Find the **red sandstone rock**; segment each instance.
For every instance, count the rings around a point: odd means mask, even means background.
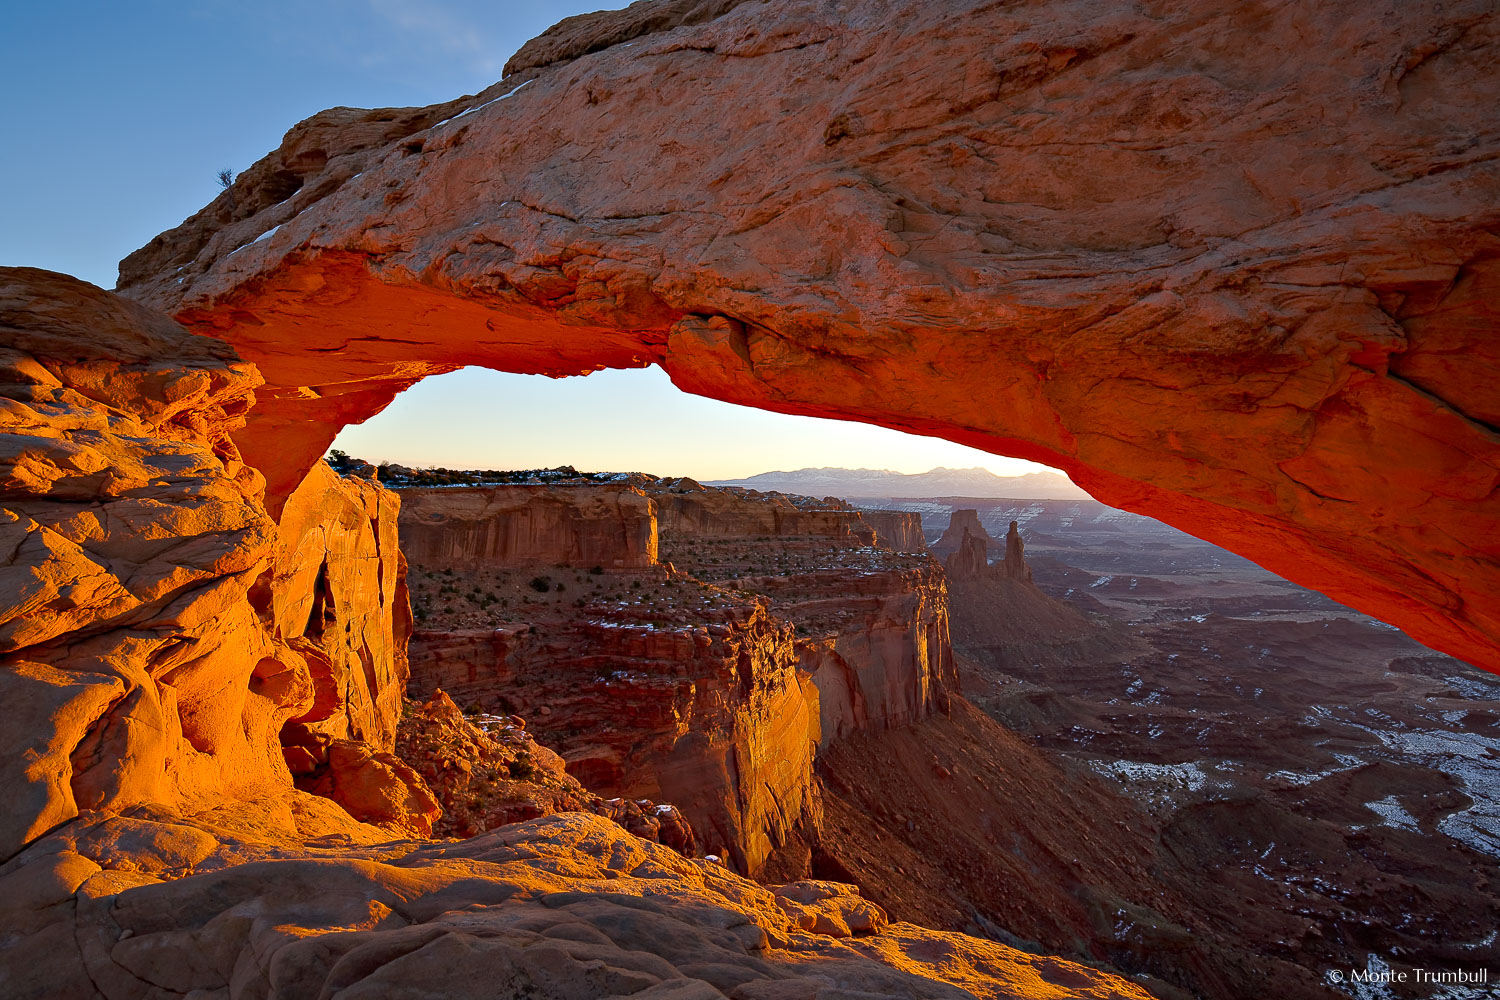
[[[634,488],[500,486],[409,490],[403,494],[408,504],[401,522],[401,540],[408,559],[430,566],[451,567],[526,563],[613,568],[646,567],[655,563],[657,555],[657,528],[654,503]]]
[[[1484,111],[1500,103],[1496,12],[1487,0],[1421,0],[1371,12],[1352,0],[1265,5],[1178,0],[1141,9],[1059,0],[1003,5],[904,1],[838,14],[811,0],[736,5],[718,17],[621,12],[575,23],[479,97],[426,109],[326,112],[303,124],[211,207],[122,262],[121,289],[233,344],[268,378],[261,404],[235,440],[269,479],[274,509],[344,424],[366,418],[419,378],[470,364],[557,375],[660,362],[686,390],[788,412],[861,419],[1052,464],[1108,503],[1153,515],[1401,626],[1424,643],[1500,668],[1500,521],[1492,498],[1500,476],[1500,359],[1492,336],[1500,274],[1500,158]]]
[[[433,833],[433,824],[443,813],[442,806],[419,774],[396,754],[374,750],[367,744],[334,739],[329,747],[327,764],[298,785],[305,790],[337,802],[359,821],[376,825],[407,836],[426,837]]]
[[[838,937],[876,933],[889,923],[888,918],[879,906],[859,896],[857,887],[837,882],[814,880],[805,880],[775,887],[772,891],[777,903],[803,930]]]
[[[0,676],[7,713],[0,777],[12,801],[0,833],[0,977],[9,996],[228,995],[263,985],[283,995],[492,995],[497,988],[544,998],[608,995],[741,996],[850,992],[868,996],[1002,996],[1014,984],[1048,983],[1058,997],[1144,997],[1120,978],[951,934],[908,927],[880,929],[880,910],[840,887],[778,898],[713,864],[688,862],[594,817],[571,813],[456,846],[390,841],[392,830],[425,835],[438,808],[419,775],[392,754],[332,733],[381,737],[393,702],[382,685],[399,677],[401,560],[390,544],[394,501],[371,482],[336,480],[317,467],[286,501],[279,531],[259,503],[261,481],[226,440],[256,378],[231,352],[78,282],[38,272],[6,271],[0,306],[10,340],[3,354],[4,516],[16,530],[0,593]],[[726,648],[723,691],[774,692],[779,678],[759,675],[753,651]],[[756,711],[747,760],[777,760],[755,741],[806,707],[750,697]],[[626,825],[652,826],[663,839],[686,835],[679,821],[633,802],[618,810]],[[749,768],[750,794],[783,808],[771,777]],[[327,798],[292,789],[286,760]],[[658,655],[680,644],[640,635],[639,646]],[[828,935],[874,930],[849,945]],[[357,823],[335,800],[387,829]]]
[[[1006,578],[1026,583],[1032,583],[1032,571],[1025,561],[1024,550],[1024,542],[1020,536],[1018,522],[1011,521],[1007,530],[1005,554],[999,567]]]
[[[977,509],[955,509],[950,516],[950,522],[943,534],[931,547],[931,551],[943,560],[962,549],[966,535],[972,537],[984,546],[987,554],[988,547],[994,540],[979,521]]]
[[[437,690],[427,701],[411,704],[398,729],[396,753],[419,773],[441,802],[442,815],[433,828],[438,836],[468,837],[501,826],[563,811],[587,810],[596,798],[566,772],[563,760],[533,740],[523,727],[508,719],[486,717],[491,726],[488,731],[469,721],[445,693]]]
[[[823,500],[772,493],[752,495],[738,490],[697,487],[691,491],[657,483],[645,488],[657,504],[661,535],[681,543],[695,539],[759,539],[767,549],[774,548],[783,539],[803,540],[816,537],[841,546],[875,545],[876,532],[853,506],[831,497]]]
[[[647,800],[601,799],[568,774],[562,758],[533,739],[518,716],[465,716],[445,693],[438,690],[428,701],[412,704],[402,718],[397,737],[396,754],[416,771],[441,804],[441,814],[430,830],[438,836],[470,837],[501,826],[567,811],[588,811],[611,819],[634,835],[663,844],[689,857],[697,853],[693,829],[676,807]]]
[[[270,587],[277,632],[305,658],[315,692],[312,709],[290,721],[289,725],[337,738],[365,742],[379,750],[391,750],[407,678],[406,648],[412,624],[405,589],[405,565],[398,545],[397,520],[400,501],[395,493],[366,478],[336,476],[325,463],[318,463],[288,500],[280,517],[278,551]]]
[[[632,477],[633,488],[593,485],[403,489],[402,534],[412,558],[417,615],[424,621],[412,643],[412,692],[423,697],[440,687],[466,705],[527,716],[537,734],[564,754],[570,771],[592,790],[629,803],[641,797],[679,805],[713,850],[723,850],[740,869],[753,872],[802,824],[817,825],[817,800],[811,795],[813,750],[856,730],[909,724],[946,704],[944,684],[954,685],[942,572],[931,559],[871,548],[875,534],[860,513],[843,502],[705,488],[691,481]],[[587,521],[591,552],[640,551],[629,539],[657,536],[678,569],[637,574],[563,572],[552,563],[570,553],[572,530],[535,532],[536,505],[545,504],[548,525],[571,525],[591,511],[613,511],[622,497],[641,502],[646,520],[615,515]],[[704,584],[700,580],[765,597],[749,600]],[[467,550],[458,575],[448,565],[449,554]],[[516,538],[541,541],[498,545],[476,540]]]
[[[964,529],[956,550],[945,559],[944,568],[950,578],[960,578],[984,574],[989,569],[987,537],[977,537]]]
[[[439,686],[460,702],[496,714],[521,714],[537,737],[563,751],[570,772],[592,791],[627,802],[640,799],[672,803],[683,810],[710,850],[726,845],[737,868],[753,872],[813,804],[807,800],[817,722],[816,700],[799,674],[789,628],[753,603],[706,615],[697,622],[659,627],[643,621],[606,621],[576,614],[569,603],[561,613],[532,615],[529,622],[469,631],[417,630],[411,646],[412,688],[423,695]]]
[[[9,997],[227,996],[268,987],[286,997],[447,997],[464,1000],[513,995],[558,1000],[629,995],[676,1000],[832,996],[1003,1000],[1021,993],[1071,1000],[1149,1000],[1146,993],[1123,977],[963,935],[897,923],[857,937],[832,936],[866,918],[878,925],[878,908],[836,883],[794,886],[782,897],[709,861],[695,861],[627,834],[606,818],[568,812],[497,830],[463,842],[374,841],[350,827],[323,837],[315,850],[268,832],[264,823],[240,814],[184,820],[158,817],[93,819],[47,836],[19,862],[1,867],[0,960]],[[813,907],[828,933],[808,932],[788,908]]]
[[[860,512],[862,517],[876,532],[875,545],[898,552],[923,552],[927,548],[919,514],[914,512],[866,509]]]

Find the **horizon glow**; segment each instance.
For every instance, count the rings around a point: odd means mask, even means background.
[[[870,468],[917,474],[937,467],[962,468],[981,467],[1004,477],[1051,470],[1045,465],[983,452],[937,438],[918,436],[863,423],[782,414],[690,395],[676,388],[660,367],[608,370],[562,380],[472,368],[423,380],[366,423],[344,428],[332,445],[368,462],[470,469],[526,469],[570,465],[582,471],[637,471],[709,481],[746,478],[762,472],[813,467]]]

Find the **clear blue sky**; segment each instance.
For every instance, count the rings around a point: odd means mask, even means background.
[[[35,266],[69,273],[109,288],[119,259],[201,208],[216,195],[215,173],[222,167],[242,170],[276,145],[291,125],[324,108],[423,105],[478,91],[498,79],[504,62],[522,43],[567,15],[626,4],[596,0],[302,0],[159,2],[152,0],[8,5],[0,35],[0,83],[6,96],[6,149],[0,167],[0,264]],[[1039,467],[938,441],[855,424],[770,414],[681,394],[656,368],[557,381],[473,370],[422,383],[364,426],[347,429],[336,445],[363,457],[417,464],[507,468],[559,464],[724,478],[805,466],[877,467],[915,473],[936,466],[984,466],[1005,475]]]

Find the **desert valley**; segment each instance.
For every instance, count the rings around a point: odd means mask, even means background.
[[[1500,991],[1500,137],[1482,110],[1500,102],[1500,13],[1491,2],[1078,4],[1059,0],[642,0],[567,18],[522,46],[480,91],[420,107],[332,108],[304,120],[193,215],[123,257],[114,291],[51,269],[0,266],[0,788],[0,1000],[873,999],[1486,1000]],[[478,368],[554,380],[649,367],[683,393],[805,421],[783,435],[727,434],[659,466],[521,467],[523,447],[570,448],[560,404],[443,423],[404,407],[417,391]],[[953,447],[1027,468],[756,468],[749,456],[802,454],[837,419],[881,427],[889,449]],[[673,430],[631,404],[589,410],[585,438],[666,441]],[[466,447],[483,457],[456,469],[431,454]]]

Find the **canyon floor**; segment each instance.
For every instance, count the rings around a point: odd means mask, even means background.
[[[1007,745],[987,729],[993,719],[1071,780],[1096,775],[1135,807],[1129,836],[1114,833],[1102,808],[1092,829],[1147,870],[1157,898],[1127,890],[1106,933],[1111,959],[1124,969],[1153,972],[1197,995],[1257,997],[1271,975],[1285,996],[1337,996],[1333,974],[1399,968],[1494,969],[1500,957],[1494,930],[1500,908],[1500,687],[1493,676],[1419,646],[1394,629],[1279,578],[1230,553],[1153,521],[1090,501],[879,498],[858,503],[920,513],[930,539],[938,535],[955,509],[972,508],[992,536],[1019,522],[1037,585],[1049,599],[989,580],[950,580],[953,639],[966,696],[989,717],[975,721],[957,712],[923,737],[948,772],[993,767],[993,756],[974,749]],[[955,811],[937,794],[911,794],[887,804],[913,825],[942,831],[926,839],[903,834],[910,880],[882,879],[868,891],[895,912],[954,913],[956,902],[1018,928],[1003,879],[980,879],[951,838]],[[828,761],[841,787],[858,788],[904,753],[897,742],[841,752]],[[1343,989],[1359,997],[1483,997],[1490,987],[1400,983]],[[1071,854],[1061,865],[1077,893],[1100,879]],[[966,726],[986,729],[982,739],[937,732]],[[985,826],[1005,807],[1001,796],[986,804]],[[851,843],[862,837],[853,820],[845,824]]]

